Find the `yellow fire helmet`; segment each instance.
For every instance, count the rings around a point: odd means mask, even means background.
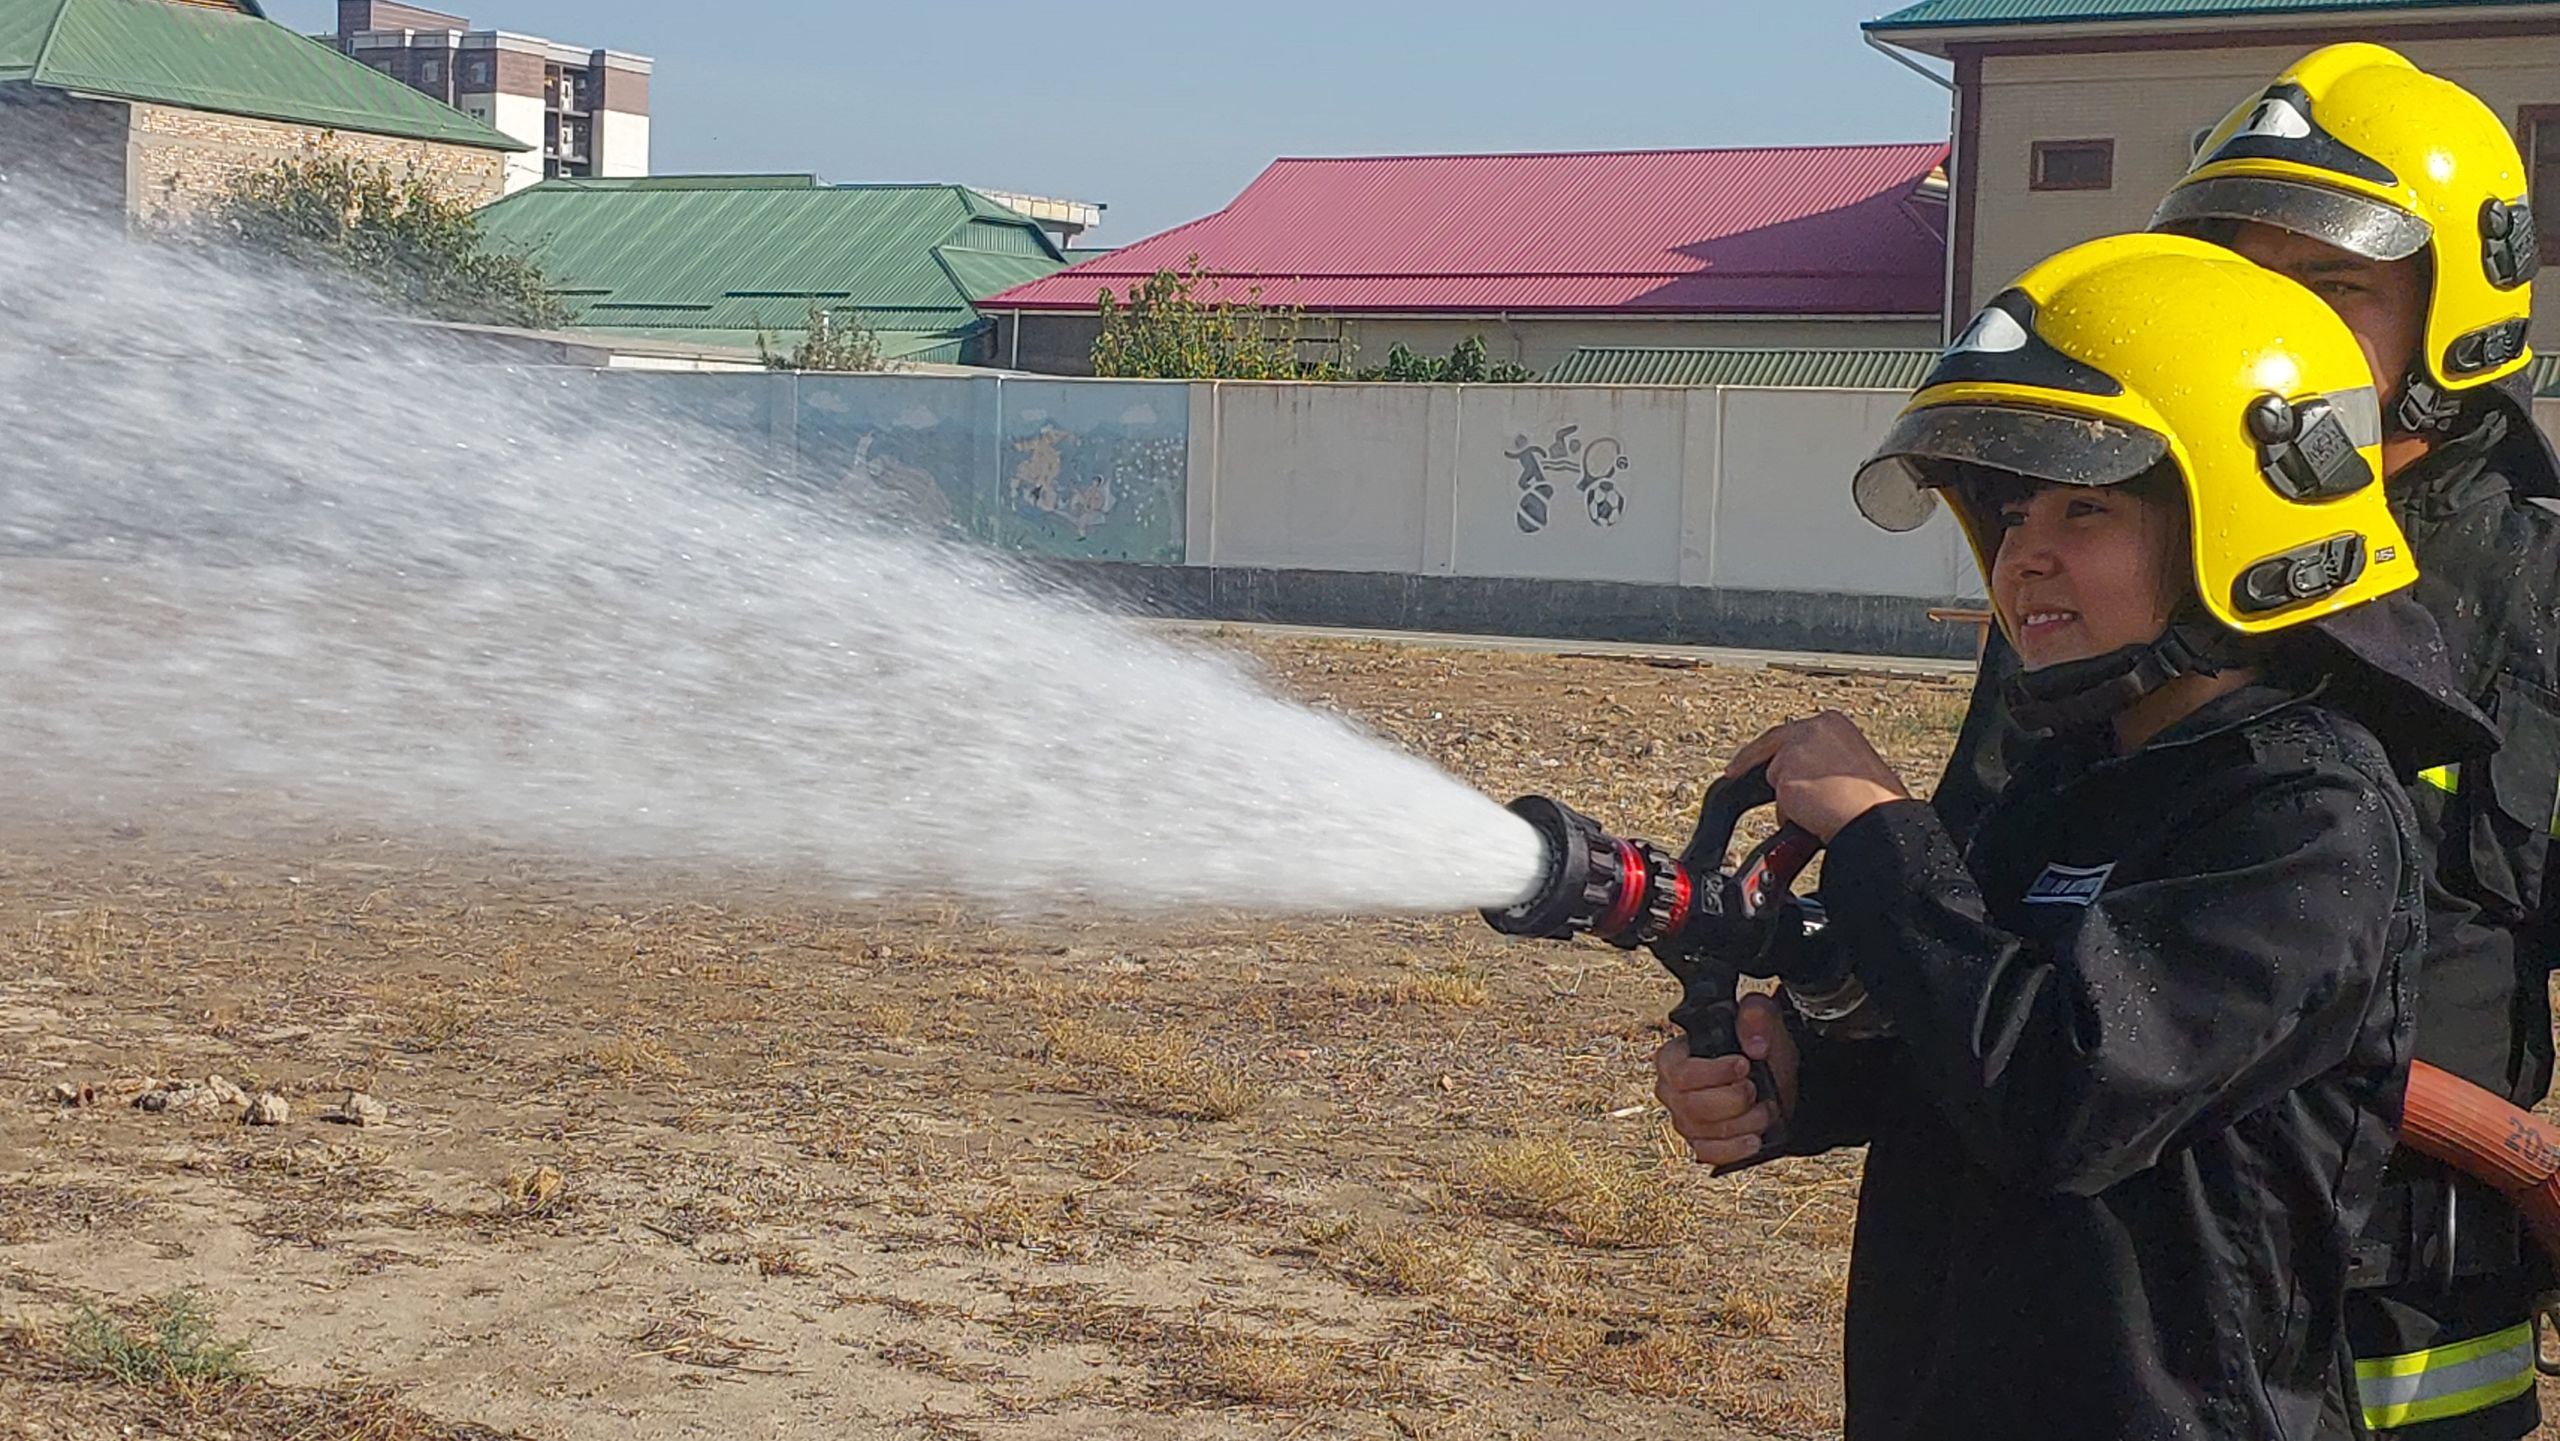
[[[2196,598],[2219,628],[2252,636],[2320,619],[2412,585],[2418,573],[2379,484],[2380,404],[2365,357],[2347,326],[2312,292],[2221,247],[2178,235],[2136,234],[2091,241],[2049,257],[1992,300],[1945,352],[1854,482],[1855,502],[1870,520],[1889,531],[1917,528],[1935,508],[1935,493],[1978,469],[2069,485],[2110,487],[2173,464],[2188,499]],[[1971,515],[1962,502],[1955,506],[1988,586],[1999,537],[1997,517]]]
[[[2273,225],[2369,259],[2392,262],[2426,251],[2432,260],[2431,294],[2420,362],[2411,369],[2397,418],[2412,431],[2449,419],[2452,395],[2499,380],[2526,367],[2530,282],[2541,263],[2526,170],[2514,139],[2493,111],[2468,90],[2420,70],[2393,50],[2369,43],[2341,43],[2312,51],[2224,119],[2205,139],[2189,172],[2161,202],[2151,228],[2193,234],[2207,221],[2246,221]]]

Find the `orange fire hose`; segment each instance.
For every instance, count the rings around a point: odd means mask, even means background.
[[[2426,1063],[2412,1064],[2400,1138],[2407,1147],[2455,1168],[2500,1191],[2516,1205],[2544,1249],[2560,1262],[2560,1130],[2496,1095]]]

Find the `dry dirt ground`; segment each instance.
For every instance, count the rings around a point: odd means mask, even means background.
[[[1838,1330],[1857,1158],[1780,1162],[1720,1181],[1676,1158],[1649,1097],[1649,1062],[1673,988],[1649,963],[1599,947],[1506,942],[1472,919],[1000,925],[950,908],[858,909],[804,895],[592,873],[561,861],[310,834],[215,850],[143,829],[88,826],[0,834],[0,1437],[322,1438],[1007,1437],[1772,1437],[1836,1431]],[[1296,695],[1353,713],[1497,795],[1541,788],[1635,833],[1681,839],[1700,778],[1766,720],[1834,705],[1859,718],[1915,779],[1932,775],[1963,704],[1958,684],[1924,678],[1841,678],[1347,642],[1229,638]],[[288,1103],[284,1125],[242,1126],[239,1106],[183,1089],[165,1110],[132,1104],[146,1090],[213,1075]],[[358,1090],[388,1109],[378,1126],[328,1120]]]

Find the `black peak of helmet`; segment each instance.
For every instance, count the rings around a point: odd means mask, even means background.
[[[2225,160],[2263,159],[2287,161],[2350,176],[2378,185],[2397,186],[2400,180],[2389,167],[2338,140],[2319,124],[2309,93],[2297,83],[2283,82],[2268,87],[2242,127],[2197,163],[2198,167]]]
[[[2122,396],[2124,386],[2106,373],[2064,354],[2038,335],[2035,323],[2037,303],[2025,290],[2012,288],[1994,297],[1946,349],[1919,389],[1957,382],[1994,382],[2103,397]]]

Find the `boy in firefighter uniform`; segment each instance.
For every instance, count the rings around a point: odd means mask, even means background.
[[[2036,267],[1991,302],[1940,361],[1855,484],[1861,510],[1889,530],[1918,526],[1942,493],[1954,502],[2006,635],[2025,660],[2012,712],[2043,733],[1964,847],[1838,714],[1782,725],[1737,754],[1728,775],[1766,764],[1781,816],[1825,839],[1825,931],[1894,1033],[1853,1039],[1798,1030],[1770,1051],[1797,1153],[1867,1143],[1846,1323],[1850,1438],[2251,1437],[2337,1435],[2350,1376],[2342,1308],[2353,1246],[2377,1195],[2407,1073],[2425,905],[2416,815],[2394,769],[2480,750],[2487,726],[2454,691],[2379,480],[2380,402],[2353,336],[2310,292],[2213,244],[2146,234],[2080,245]],[[1664,1066],[1665,1099],[1702,1160],[1743,1159],[1772,1119],[1738,1056]]]

